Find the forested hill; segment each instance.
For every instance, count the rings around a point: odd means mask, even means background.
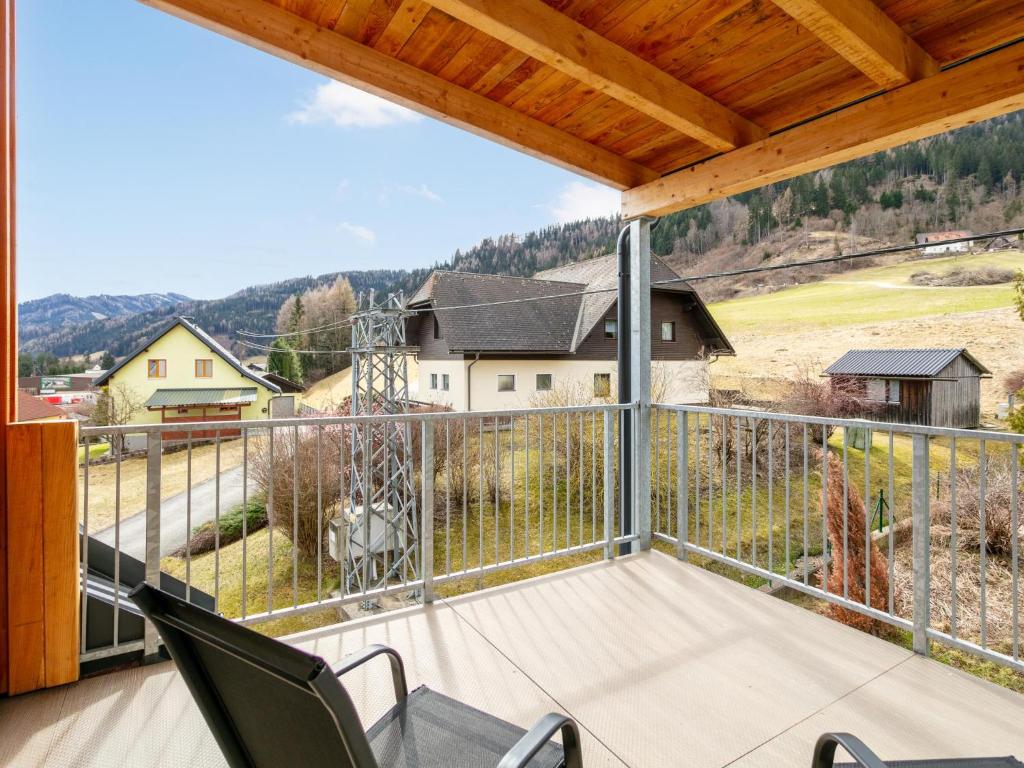
[[[832,254],[877,244],[907,243],[919,232],[952,229],[985,232],[1024,224],[1024,113],[1017,113],[939,136],[662,218],[652,236],[652,247],[686,274],[802,259],[823,251]],[[64,356],[108,349],[116,355],[126,353],[174,313],[192,314],[200,325],[223,338],[233,338],[238,329],[272,333],[277,311],[286,297],[337,279],[337,274],[295,279],[246,289],[224,299],[200,301],[123,318],[92,322],[29,341],[24,349]],[[528,276],[541,269],[610,252],[619,228],[619,219],[610,217],[552,226],[531,233],[488,238],[438,268]],[[410,271],[343,272],[355,290],[416,289],[429,271],[425,269]],[[756,277],[744,282],[701,283],[701,291],[710,299],[765,288],[767,279]],[[816,278],[815,272],[783,270],[769,279],[783,282]],[[846,268],[841,262],[833,270]]]

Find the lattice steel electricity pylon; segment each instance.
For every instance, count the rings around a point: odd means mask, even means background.
[[[409,423],[383,420],[353,425],[351,432],[351,480],[349,484],[348,533],[346,551],[346,590],[354,594],[416,579],[419,558],[419,530],[412,455],[412,429]],[[357,311],[352,317],[352,389],[351,412],[353,416],[402,414],[408,412],[409,396],[407,356],[414,351],[406,345],[405,320],[411,314],[405,310],[402,294],[390,294],[379,303],[371,290],[368,295],[359,294]]]

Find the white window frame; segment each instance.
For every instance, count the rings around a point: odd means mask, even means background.
[[[438,390],[438,373],[431,373],[429,381],[429,388],[432,390]]]
[[[609,318],[605,318],[603,325],[603,334],[605,339],[616,339],[618,334],[617,319]],[[611,327],[611,331],[609,331],[609,326]]]
[[[497,392],[516,392],[516,374],[497,374]],[[502,379],[510,378],[512,383],[511,388],[502,388]]]
[[[676,325],[675,321],[662,321],[661,326],[661,341],[673,343],[677,341],[676,330]],[[670,335],[666,338],[666,327],[670,330]]]
[[[446,373],[441,375],[441,391],[450,391],[450,375]]]
[[[551,391],[553,388],[553,374],[549,373],[536,373],[535,384],[536,391]],[[540,378],[545,375],[548,379],[548,384],[545,388],[540,386]]]

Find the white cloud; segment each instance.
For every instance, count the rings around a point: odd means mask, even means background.
[[[392,103],[373,95],[336,81],[328,81],[318,86],[310,99],[297,110],[287,115],[287,121],[302,124],[329,123],[341,127],[378,127],[400,123],[414,122],[421,119],[420,115],[404,107]]]
[[[345,232],[366,243],[371,245],[376,243],[377,237],[376,233],[370,228],[348,222],[341,222],[338,226],[339,230]]]
[[[620,193],[612,189],[597,184],[573,181],[563,187],[554,202],[549,205],[550,212],[558,223],[566,223],[585,219],[611,215],[619,211],[620,205]]]
[[[419,185],[400,185],[397,189],[401,192],[408,195],[420,197],[429,201],[441,204],[445,202],[443,198],[431,189],[424,183]]]

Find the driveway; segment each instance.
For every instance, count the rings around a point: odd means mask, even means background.
[[[181,493],[161,501],[161,556],[165,556],[185,545],[187,534],[187,493]],[[121,519],[119,534],[121,551],[140,560],[145,559],[145,510]],[[214,519],[216,510],[216,477],[193,486],[191,497],[191,529]],[[220,514],[224,513],[233,506],[242,502],[242,466],[220,473]],[[114,526],[91,535],[110,546],[114,545]]]

